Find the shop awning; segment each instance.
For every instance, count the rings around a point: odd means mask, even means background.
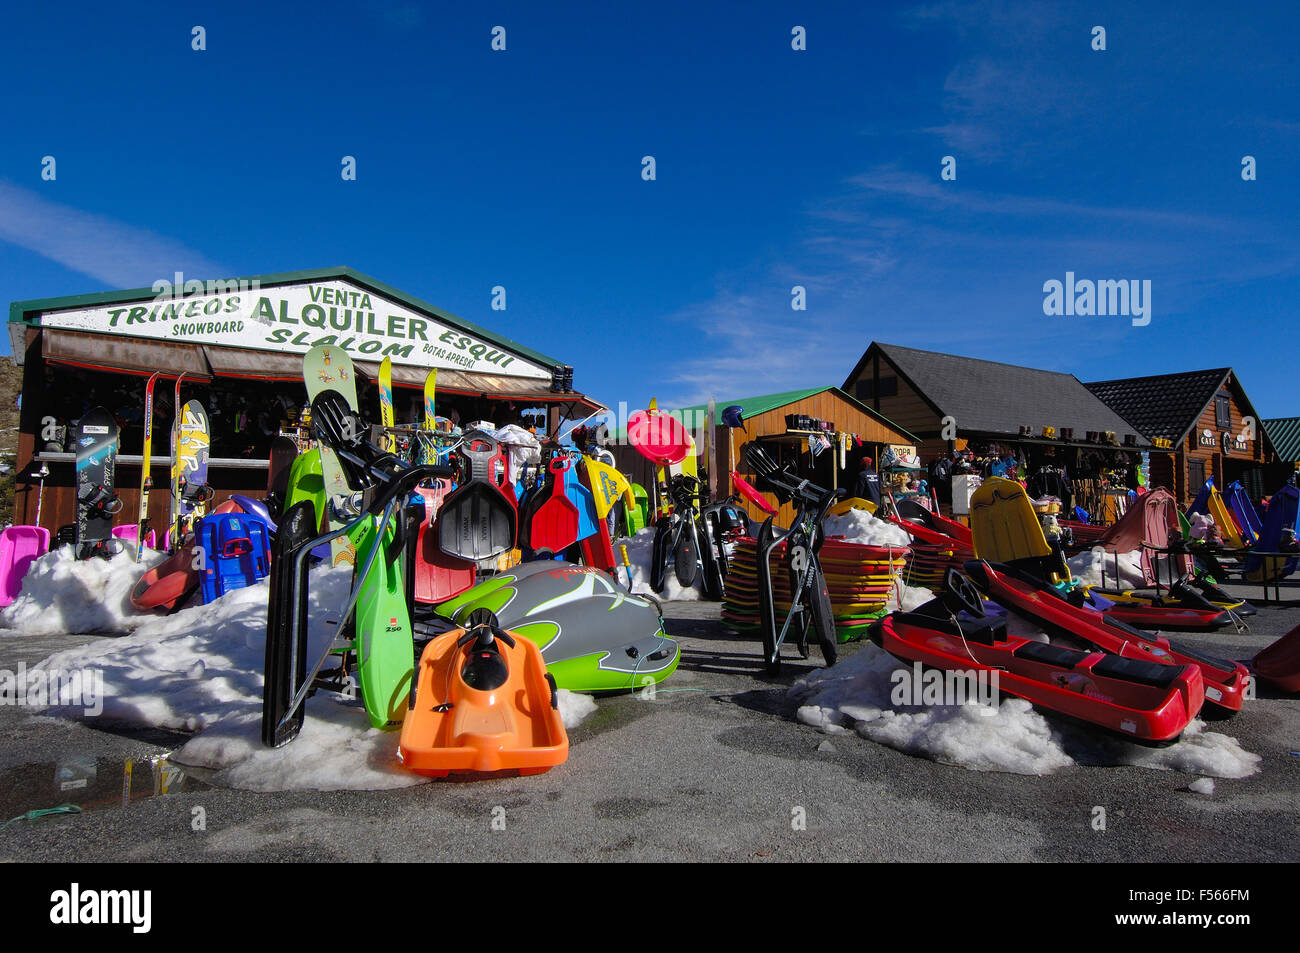
[[[301,381],[303,376],[303,358],[299,355],[203,345],[207,361],[215,376],[280,381]]]
[[[42,351],[46,361],[106,371],[146,375],[161,370],[172,375],[183,370],[191,378],[227,377],[275,381],[302,381],[302,359],[301,355],[124,337],[48,328],[42,330]],[[582,409],[593,411],[606,409],[579,392],[553,393],[543,381],[497,375],[475,374],[440,368],[437,383],[438,393],[510,401],[527,404],[566,406],[569,413]],[[393,386],[423,388],[428,369],[396,364],[392,369]],[[355,365],[359,373],[372,381],[378,377],[379,363],[359,360]]]
[[[516,401],[520,403],[573,405],[574,409],[605,410],[604,406],[578,392],[558,393],[550,391],[544,382],[537,380],[485,374],[472,374],[456,370],[439,369],[436,383],[437,393]],[[423,388],[429,369],[395,364],[391,370],[393,387]],[[357,371],[371,380],[378,379],[379,363],[358,360],[355,364]]]
[[[183,371],[188,376],[207,379],[212,376],[201,346],[196,344],[120,337],[47,328],[42,331],[42,354],[46,361],[99,370],[124,372],[146,376],[161,370],[173,374]]]

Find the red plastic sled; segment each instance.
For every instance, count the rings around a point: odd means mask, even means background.
[[[1249,678],[1249,671],[1239,663],[1210,656],[1173,643],[1163,637],[1140,632],[1124,624],[1108,610],[1104,614],[1090,607],[1074,605],[1047,584],[1019,573],[1011,567],[974,560],[966,565],[966,572],[980,589],[994,602],[1042,624],[1047,631],[1091,644],[1109,653],[1171,665],[1190,665],[1199,669],[1203,677],[1203,690],[1206,701],[1231,712],[1240,711]]]
[[[1139,742],[1163,744],[1175,741],[1202,706],[1204,685],[1197,667],[1164,665],[1138,659],[1123,658],[1096,649],[1080,651],[1009,635],[1001,618],[963,619],[958,623],[922,612],[893,613],[868,630],[872,641],[897,658],[948,671],[976,672],[991,679],[996,671],[1000,690],[1062,715],[1078,719]]]
[[[1300,626],[1297,627],[1268,646],[1255,656],[1253,663],[1256,675],[1286,691],[1300,694]]]
[[[777,515],[778,510],[762,496],[756,488],[737,472],[732,471],[730,475],[734,486],[737,492],[743,499],[769,515],[773,516]]]
[[[436,515],[443,498],[451,489],[451,481],[437,480],[433,488],[420,488],[416,491],[425,499],[425,515],[419,527],[413,563],[415,601],[426,604],[436,604],[460,594],[473,586],[476,580],[476,564],[442,552],[438,542],[437,533],[433,531],[436,526]]]
[[[690,448],[690,437],[681,422],[675,418],[663,413],[651,414],[647,411],[638,411],[630,415],[627,427],[628,441],[636,450],[653,463],[663,466],[679,463],[686,458]]]

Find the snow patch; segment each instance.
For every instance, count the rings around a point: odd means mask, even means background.
[[[1117,555],[1108,553],[1100,545],[1069,558],[1068,565],[1073,575],[1086,585],[1116,589],[1128,589],[1141,588],[1147,585],[1141,566],[1141,550]],[[1119,575],[1117,583],[1116,574],[1117,558]]]
[[[993,715],[978,705],[940,706],[895,705],[891,699],[894,671],[910,672],[908,667],[874,645],[869,645],[829,669],[818,670],[794,682],[787,698],[798,706],[797,719],[830,735],[853,730],[860,736],[903,752],[976,770],[1044,776],[1073,765],[1123,765],[1224,778],[1246,777],[1257,772],[1262,759],[1225,734],[1205,730],[1204,722],[1193,719],[1177,744],[1163,748],[1146,748],[1075,725],[1058,728],[1023,699],[1004,697]],[[1046,636],[1026,624],[1022,634],[1046,640]]]
[[[1189,788],[1192,792],[1208,796],[1214,793],[1215,786],[1213,780],[1206,778],[1200,778],[1190,783]]]
[[[922,587],[910,586],[904,583],[901,578],[896,578],[892,589],[886,602],[885,609],[892,612],[896,610],[913,611],[917,609],[934,598],[934,593],[930,590]]]
[[[404,787],[426,782],[430,779],[401,769],[397,761],[398,733],[372,729],[358,709],[315,697],[307,702],[307,715],[300,735],[291,743],[275,750],[262,746],[260,734],[260,711],[234,716],[209,727],[170,756],[171,761],[182,767],[205,769],[214,773],[207,780],[218,786],[263,792],[288,791],[378,790]]]
[[[682,587],[671,567],[666,575],[664,592],[656,593],[650,585],[653,544],[655,529],[648,527],[641,530],[632,537],[614,541],[614,553],[621,558],[620,546],[626,545],[632,574],[631,591],[635,594],[652,596],[656,598],[671,601],[697,601],[703,598],[702,580],[698,578],[692,587]],[[615,573],[620,583],[627,585],[627,571],[620,565]]]
[[[869,645],[831,668],[817,671],[797,680],[789,691],[789,698],[799,705],[798,720],[833,734],[852,729],[865,738],[903,752],[980,771],[995,771],[1031,775],[1046,775],[1073,764],[1048,722],[1021,699],[1005,699],[991,715],[988,708],[972,705],[935,707],[894,705],[891,699],[894,671],[910,672],[900,662],[873,645]]]
[[[843,537],[847,542],[865,545],[901,548],[909,547],[912,539],[903,529],[889,522],[879,519],[862,509],[852,509],[845,513],[827,517],[824,524],[825,533],[828,538]]]
[[[595,700],[592,696],[574,692],[561,688],[557,693],[559,710],[566,730],[571,730],[577,727],[596,710],[597,706]]]

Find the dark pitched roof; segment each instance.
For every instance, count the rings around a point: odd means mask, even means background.
[[[1089,383],[1084,385],[1148,438],[1161,437],[1179,442],[1196,423],[1200,415],[1232,372],[1230,367]]]
[[[1149,444],[1135,428],[1099,399],[1073,375],[875,342],[871,344],[943,415],[953,415],[959,432],[1017,435],[1020,425],[1031,425],[1036,435],[1045,426],[1074,429],[1080,441],[1087,431],[1113,431],[1122,439],[1125,433],[1138,433],[1140,447]],[[870,347],[846,382],[846,389],[866,363]]]
[[[1278,456],[1283,461],[1289,463],[1300,462],[1300,417],[1264,419],[1262,423],[1269,440]]]

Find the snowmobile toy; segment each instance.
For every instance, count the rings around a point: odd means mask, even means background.
[[[611,576],[598,568],[553,560],[535,560],[487,578],[463,594],[438,606],[436,615],[466,627],[475,611],[490,610],[505,628],[536,643],[559,687],[580,692],[624,692],[648,687],[666,679],[677,667],[681,654],[677,642],[665,635],[659,607],[649,599],[634,596]],[[417,623],[417,634],[425,627]]]

